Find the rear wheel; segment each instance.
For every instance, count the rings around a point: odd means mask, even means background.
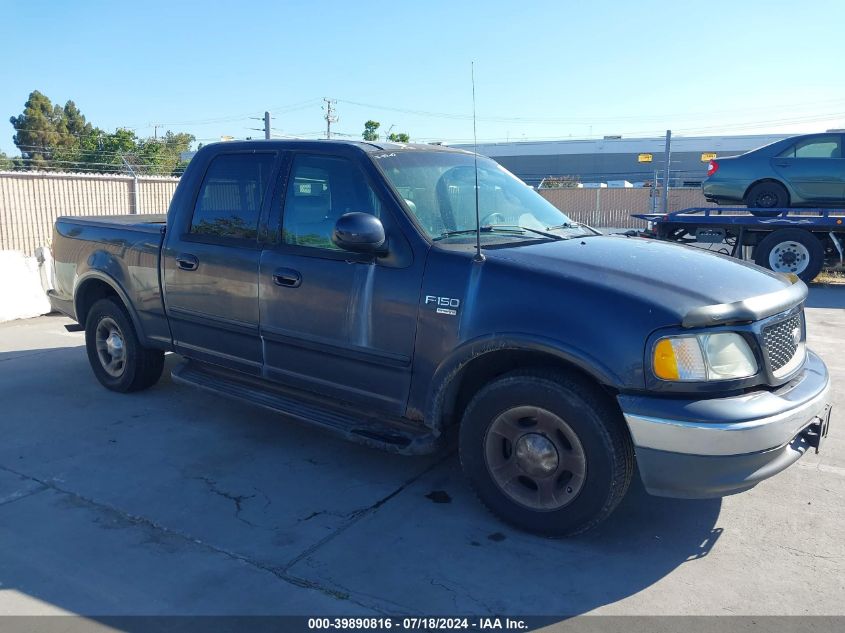
[[[745,204],[750,209],[752,214],[759,217],[772,217],[777,215],[781,212],[774,210],[789,207],[789,198],[788,191],[781,184],[774,182],[764,182],[756,184],[750,188],[745,197]],[[774,209],[771,211],[766,211],[766,209]]]
[[[90,364],[95,375],[102,385],[111,390],[121,392],[128,392],[146,389],[157,382],[163,370],[164,356],[163,351],[142,346],[131,321],[123,306],[113,299],[107,298],[96,302],[89,311],[86,321],[86,346]]]
[[[504,376],[482,388],[468,406],[461,425],[459,450],[463,469],[480,498],[491,511],[504,520],[522,529],[551,536],[573,535],[588,530],[610,515],[627,491],[633,472],[633,451],[630,438],[619,413],[598,388],[585,380],[550,371],[519,371]]]
[[[782,229],[773,232],[766,236],[755,248],[755,263],[776,272],[796,274],[800,279],[808,283],[814,279],[820,272],[824,261],[824,250],[819,239],[809,231],[794,229]]]

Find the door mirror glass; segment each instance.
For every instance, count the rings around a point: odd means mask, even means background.
[[[345,250],[362,253],[381,254],[386,252],[386,237],[382,222],[372,214],[360,212],[351,212],[343,215],[336,222],[332,236],[332,242],[338,247]]]

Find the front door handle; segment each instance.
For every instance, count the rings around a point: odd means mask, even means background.
[[[178,254],[175,259],[180,269],[188,271],[192,271],[198,268],[199,261],[197,257],[193,255],[187,254]]]
[[[273,280],[276,285],[284,287],[296,288],[300,286],[302,279],[301,274],[295,270],[287,268],[280,268],[273,272]]]
[[[790,167],[791,164],[787,162],[780,162],[776,163],[776,166],[784,168],[789,167]]]

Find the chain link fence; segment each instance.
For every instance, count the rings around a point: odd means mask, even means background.
[[[598,228],[645,228],[645,222],[631,217],[632,213],[648,213],[659,211],[662,205],[662,190],[648,187],[642,188],[571,188],[539,189],[539,193],[551,203],[574,220]],[[716,205],[706,201],[699,187],[693,188],[670,188],[668,198],[668,210],[673,211],[691,207],[715,207]]]

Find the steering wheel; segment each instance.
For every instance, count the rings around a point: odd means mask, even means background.
[[[497,223],[506,223],[507,219],[502,213],[494,212],[489,214],[480,220],[480,224],[483,226],[490,224],[492,224],[494,219],[498,219],[500,221]]]

